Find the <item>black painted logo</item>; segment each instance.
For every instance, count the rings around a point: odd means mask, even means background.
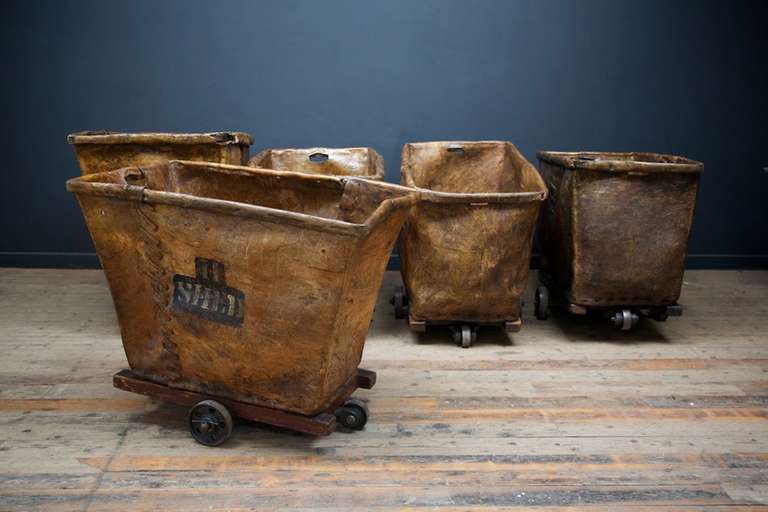
[[[242,325],[244,317],[245,297],[244,292],[226,285],[224,265],[218,261],[202,258],[195,258],[196,275],[194,277],[176,274],[173,279],[174,287],[172,305],[174,309],[183,310],[211,321],[236,326]]]

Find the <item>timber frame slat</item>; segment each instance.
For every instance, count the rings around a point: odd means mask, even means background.
[[[147,396],[179,405],[191,407],[204,400],[215,400],[226,406],[235,416],[248,420],[267,424],[317,436],[327,436],[336,429],[336,417],[334,413],[358,388],[371,389],[376,381],[376,373],[370,370],[358,369],[357,375],[343,387],[329,408],[314,416],[306,416],[211,395],[173,388],[169,386],[147,380],[138,376],[130,370],[124,368],[113,376],[114,387],[122,390]]]

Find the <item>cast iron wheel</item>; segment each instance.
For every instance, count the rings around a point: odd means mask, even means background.
[[[408,310],[408,298],[406,293],[404,287],[398,287],[395,291],[390,301],[390,303],[394,306],[394,310],[395,318],[401,319],[406,317]]]
[[[468,325],[462,325],[461,327],[453,329],[453,334],[454,340],[457,344],[463,348],[469,348],[476,339],[477,335],[477,331]]]
[[[198,442],[207,446],[217,446],[225,442],[231,436],[233,421],[231,415],[225,406],[220,403],[213,400],[204,400],[195,405],[190,411],[188,418],[191,436]]]
[[[362,430],[367,422],[369,415],[369,411],[366,403],[358,399],[351,398],[340,408],[335,413],[338,423],[351,430]]]
[[[542,320],[546,320],[549,315],[549,292],[547,286],[538,286],[535,292],[534,303],[534,312],[537,319]]]
[[[638,323],[639,319],[639,315],[636,313],[628,309],[623,309],[614,312],[611,318],[612,323],[618,327],[623,331],[629,331]]]

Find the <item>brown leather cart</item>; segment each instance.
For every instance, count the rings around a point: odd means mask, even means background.
[[[581,315],[593,312],[603,315],[622,330],[631,330],[643,316],[661,320],[682,314],[682,308],[677,302],[680,295],[689,235],[692,224],[702,164],[679,156],[645,153],[580,152],[572,153],[540,151],[538,155],[541,171],[550,193],[542,219],[542,268],[539,274],[541,283],[535,294],[535,314],[540,319],[547,319],[551,305],[562,305],[571,313]]]
[[[248,159],[250,146],[253,142],[251,136],[245,133],[238,132],[190,133],[126,133],[103,131],[85,131],[68,135],[68,142],[73,146],[82,174],[87,174],[110,171],[129,166],[144,166],[163,163],[173,160],[193,160],[238,165],[245,165]]]
[[[396,291],[392,299],[396,317],[408,316],[410,329],[421,333],[430,325],[448,325],[453,329],[455,341],[462,347],[472,346],[479,325],[501,325],[509,332],[517,332],[521,326],[521,297],[527,282],[534,231],[540,206],[547,194],[545,185],[534,167],[509,142],[483,141],[479,142],[435,142],[406,144],[402,150],[401,184],[419,189],[420,201],[413,209],[403,229],[400,246],[401,268],[405,288]]]
[[[330,148],[317,147],[313,148],[272,148],[261,151],[248,162],[251,166],[276,170],[336,176],[354,176],[378,180],[384,180],[384,164],[382,156],[373,149],[364,147],[338,148]]]
[[[357,387],[369,388],[375,383],[375,374],[358,368],[377,296],[392,246],[415,198],[407,188],[362,179],[319,176],[198,162],[173,162],[147,167],[132,167],[70,179],[66,188],[76,194],[108,280],[130,369],[116,374],[114,384],[120,388],[192,406],[189,418],[192,436],[202,444],[217,445],[229,438],[232,423],[230,411],[236,415],[317,435],[330,434],[338,420],[351,429],[362,428],[369,414],[363,402],[347,399]]]

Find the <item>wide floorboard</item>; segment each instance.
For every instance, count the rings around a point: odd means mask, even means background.
[[[604,324],[559,317],[543,323],[533,318],[529,291],[522,332],[508,336],[490,328],[482,331],[476,345],[466,351],[454,345],[447,329],[416,336],[392,316],[388,298],[399,282],[398,273],[387,273],[366,347],[363,366],[379,372],[375,388],[355,394],[369,402],[372,418],[364,431],[314,438],[247,422],[237,423],[231,442],[221,448],[207,448],[193,443],[185,425],[186,410],[112,388],[111,375],[126,366],[115,316],[102,272],[89,270],[34,270],[0,269],[0,510],[106,511],[111,510],[425,510],[474,510],[535,508],[541,510],[768,510],[768,272],[691,271],[686,274],[683,296],[685,315],[663,323],[643,322],[635,332],[621,333]]]

